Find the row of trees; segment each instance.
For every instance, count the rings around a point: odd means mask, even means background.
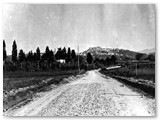
[[[68,50],[67,52],[65,46],[63,49],[59,48],[58,47],[58,51],[54,54],[55,53],[51,50],[50,50],[48,46],[46,47],[45,51],[41,56],[41,52],[39,47],[37,47],[36,52],[29,51],[28,54],[24,54],[26,53],[21,49],[19,52],[19,54],[17,54],[17,45],[15,39],[12,46],[12,61],[13,63],[20,62],[25,62],[23,61],[27,62],[27,61],[31,62],[35,62],[40,61],[40,60],[50,62],[48,63],[55,62],[57,60],[62,59],[66,60],[67,63],[71,62],[70,61],[75,59],[76,57],[76,55],[75,50],[71,50],[69,46]],[[3,61],[5,61],[7,57],[6,46],[4,39],[3,41]]]
[[[154,62],[155,62],[155,54],[153,53],[151,53],[148,55],[141,53],[137,53],[139,54],[136,54],[135,58],[136,56],[136,60],[140,61],[147,60]]]
[[[36,52],[29,51],[26,55],[25,53],[21,48],[18,54],[17,49],[17,45],[15,40],[13,41],[12,50],[11,61],[6,61],[7,56],[6,47],[5,41],[3,39],[3,57],[4,65],[13,66],[17,67],[20,63],[21,68],[23,66],[31,66],[39,69],[40,67],[42,68],[46,67],[45,68],[53,67],[52,68],[56,66],[60,67],[61,66],[59,62],[56,61],[62,59],[68,64],[75,64],[77,60],[77,58],[75,50],[70,50],[72,49],[70,48],[69,46],[67,51],[65,47],[62,49],[63,48],[58,48],[57,52],[54,53],[47,45],[44,53],[41,53],[40,49],[41,48],[37,47]]]
[[[97,67],[100,67],[113,65],[118,64],[116,62],[117,58],[113,55],[110,57],[106,57],[106,59],[102,59],[96,58],[94,59],[93,63],[95,63]]]
[[[9,66],[9,71],[11,66],[15,67],[20,66],[20,68],[24,68],[29,69],[28,67],[31,67],[37,69],[37,70],[42,69],[51,69],[58,68],[58,69],[63,67],[63,63],[62,65],[58,60],[65,60],[65,67],[77,69],[78,65],[78,61],[80,67],[85,68],[89,66],[87,65],[92,65],[97,67],[101,67],[106,66],[115,65],[116,63],[117,58],[113,55],[110,57],[106,57],[106,59],[92,58],[94,57],[90,54],[92,53],[87,53],[87,56],[77,56],[75,50],[71,50],[70,46],[66,51],[66,48],[59,48],[58,47],[57,52],[52,51],[47,45],[43,54],[41,52],[39,47],[38,46],[35,52],[30,51],[26,54],[21,48],[18,54],[17,45],[15,39],[13,42],[12,49],[12,53],[11,57],[12,59],[11,61],[13,62],[6,62],[7,54],[6,49],[6,45],[4,39],[3,42],[3,57],[4,65]],[[139,61],[144,60],[155,61],[155,54],[149,54],[149,55],[138,53],[135,57],[135,59]],[[12,67],[11,68],[12,70]]]
[[[95,58],[90,54],[92,53],[87,53],[87,57],[79,55],[79,58],[76,54],[75,50],[68,47],[67,51],[66,48],[59,48],[58,47],[57,52],[52,51],[47,45],[44,53],[41,53],[40,49],[38,46],[35,52],[30,51],[26,54],[22,49],[20,49],[18,54],[17,45],[15,40],[13,41],[12,50],[11,60],[10,62],[6,62],[7,54],[6,49],[6,45],[4,39],[3,42],[3,58],[4,64],[5,66],[9,66],[8,70],[12,69],[13,71],[16,67],[18,71],[19,68],[27,69],[28,71],[29,67],[31,67],[37,70],[42,69],[54,69],[56,68],[61,69],[64,67],[68,68],[77,69],[78,65],[78,61],[79,63],[79,67],[83,69],[84,67],[85,69],[89,66],[93,66],[91,68],[95,67],[95,65],[101,64],[106,65],[115,64],[116,58],[115,56],[110,57],[112,58],[107,57],[106,60]],[[65,60],[65,65],[59,62],[58,60],[62,60],[60,59]]]

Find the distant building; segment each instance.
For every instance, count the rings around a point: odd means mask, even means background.
[[[64,63],[66,63],[65,59],[61,59],[57,60],[57,62]]]

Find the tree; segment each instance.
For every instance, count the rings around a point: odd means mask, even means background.
[[[47,45],[45,52],[45,56],[46,54],[45,59],[45,60],[49,61],[49,57],[50,53],[49,47]]]
[[[105,64],[105,60],[102,58],[101,60],[100,58],[100,63],[104,65]]]
[[[136,60],[140,60],[144,54],[140,53],[137,53],[136,56]]]
[[[50,63],[55,61],[55,57],[52,50],[49,50],[49,47],[47,45],[46,50],[43,56],[45,61],[46,60],[48,60],[46,61]]]
[[[62,58],[60,59],[66,59],[66,55],[67,55],[65,46],[62,50]]]
[[[100,59],[99,58],[95,58],[93,62],[95,63],[99,63],[100,61]]]
[[[3,39],[3,61],[5,61],[7,56],[6,49],[5,39],[4,41]]]
[[[36,52],[34,52],[33,55],[33,61],[36,62],[38,61],[38,57]]]
[[[12,61],[15,62],[17,61],[17,47],[15,39],[12,46]]]
[[[42,60],[45,61],[47,60],[48,62],[49,58],[50,51],[48,46],[46,46],[45,52],[42,56]]]
[[[37,60],[38,61],[41,59],[40,52],[39,46],[36,50]]]
[[[39,47],[37,47],[36,52],[36,56],[37,68],[39,71],[39,65],[40,67],[39,63],[41,59],[40,51]]]
[[[33,51],[30,51],[27,56],[27,61],[32,62],[34,61],[34,56],[32,52]]]
[[[69,46],[68,49],[66,57],[66,63],[69,63],[71,60],[71,50]]]
[[[111,62],[110,58],[108,56],[105,61],[106,61],[107,66],[109,66]]]
[[[46,48],[45,52],[48,56],[50,51],[48,46],[46,46]]]
[[[61,48],[58,48],[58,50],[55,55],[56,59],[57,60],[61,59]]]
[[[71,55],[71,50],[69,46],[68,49],[67,54],[70,55]]]
[[[141,59],[144,54],[140,53],[137,53],[135,57],[137,61],[138,60],[142,60]],[[136,77],[138,73],[137,70],[137,62],[136,64]]]
[[[116,55],[112,55],[111,57],[111,61],[113,65],[116,63],[116,59],[118,59],[114,56]]]
[[[19,60],[20,62],[24,62],[25,60],[25,54],[22,49],[21,49],[19,53]]]
[[[74,60],[76,57],[75,50],[72,50],[71,55],[72,59]]]
[[[41,58],[43,62],[44,61],[46,60],[46,55],[47,54],[43,53]]]
[[[55,57],[52,50],[49,50],[49,48],[47,45],[45,52],[42,56],[42,59],[45,64],[45,67],[49,68],[50,66],[51,68],[51,62],[52,64],[55,60]],[[59,56],[58,54],[58,59],[59,57]],[[59,54],[59,50],[58,53]]]
[[[147,58],[148,60],[154,62],[155,60],[155,55],[153,54],[149,54]]]
[[[54,51],[50,50],[49,55],[49,61],[47,62],[51,63],[55,61],[55,57],[53,52]]]
[[[87,56],[87,61],[90,65],[92,63],[93,59],[92,55],[90,54],[92,53],[88,53]]]
[[[22,49],[21,49],[19,53],[19,61],[21,65],[21,68],[23,68],[23,65],[22,65],[25,60],[25,54]]]

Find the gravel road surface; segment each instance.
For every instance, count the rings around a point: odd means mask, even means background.
[[[139,93],[133,89],[128,87],[116,80],[112,78],[108,77],[106,77],[98,72],[97,70],[92,70],[94,71],[88,71],[86,75],[76,79],[76,80],[64,85],[62,85],[57,88],[45,93],[46,94],[41,97],[33,100],[33,101],[26,105],[21,107],[21,108],[11,111],[7,111],[4,115],[15,116],[155,116],[155,99],[145,96],[141,93]]]

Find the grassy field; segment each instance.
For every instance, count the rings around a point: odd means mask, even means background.
[[[106,71],[103,71],[107,74],[119,76],[128,77],[132,77],[136,79],[142,79],[151,81],[155,83],[155,63],[136,63],[138,64],[134,63],[129,63],[125,66],[122,66],[122,67],[118,69],[114,69]]]
[[[6,91],[13,89],[22,88],[20,87],[25,87],[33,85],[36,85],[42,82],[42,80],[47,79],[52,77],[56,83],[57,80],[61,81],[60,80],[63,78],[67,77],[71,75],[75,75],[79,72],[76,70],[70,70],[72,71],[67,71],[51,72],[17,72],[19,71],[13,72],[7,72],[3,74],[3,90],[8,90]]]
[[[66,71],[48,72],[12,72],[4,73],[3,76],[3,105],[4,111],[12,107],[18,103],[19,103],[22,101],[28,101],[32,98],[34,93],[42,91],[48,90],[50,85],[59,85],[59,83],[63,81],[63,79],[68,77],[77,75],[79,71],[75,70],[69,70],[71,71]],[[84,73],[84,72],[85,71],[81,72]]]
[[[75,70],[66,70],[64,71],[46,71],[48,72],[42,71],[38,71],[30,72],[22,71],[8,72],[4,72],[3,74],[3,78],[15,78],[30,77],[39,77],[46,76],[44,77],[49,76],[55,76],[64,75],[68,74],[66,75],[75,74],[79,71]]]
[[[117,79],[118,80],[126,84],[137,88],[140,89],[149,94],[152,96],[155,96],[155,67],[150,65],[145,65],[139,64],[141,65],[137,65],[137,67],[133,65],[128,66],[116,69],[108,70],[104,69],[100,70],[101,73],[105,75],[110,76]]]
[[[140,68],[136,70],[137,69],[122,68],[118,68],[120,69],[111,70],[107,71],[108,74],[120,76],[128,77],[132,77],[136,79],[142,79],[151,81],[155,82],[155,69],[151,68]]]

